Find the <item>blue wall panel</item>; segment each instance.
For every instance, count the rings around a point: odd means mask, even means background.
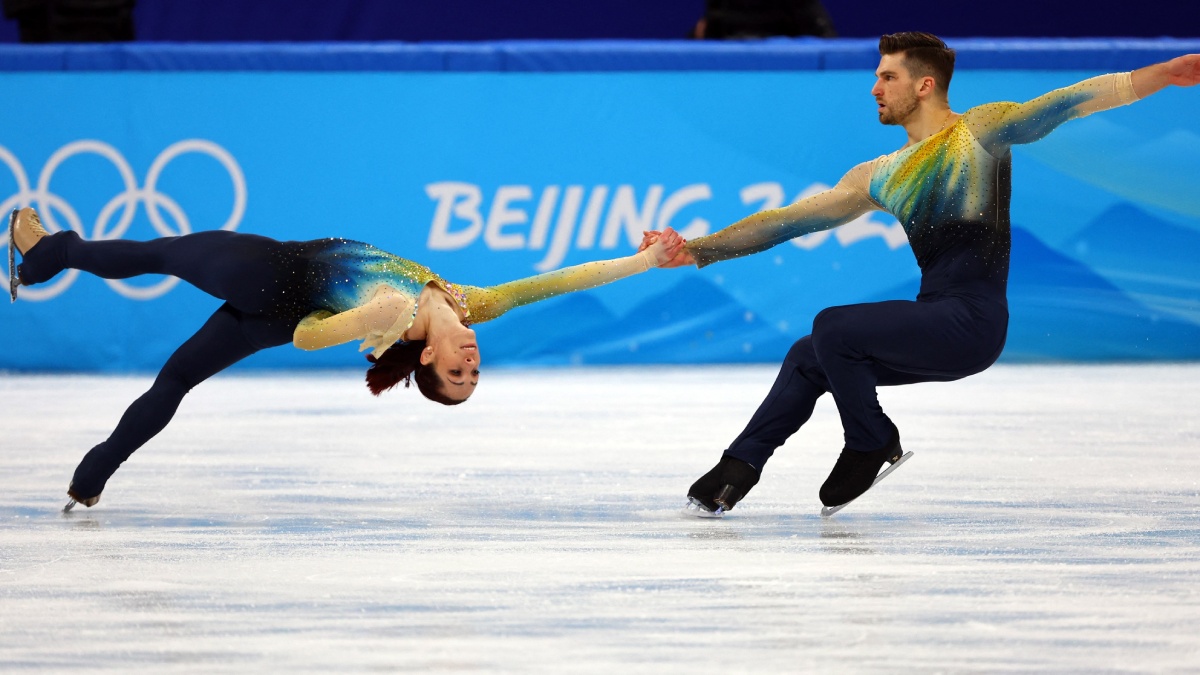
[[[571,264],[632,253],[642,227],[670,225],[696,237],[762,208],[834,183],[851,165],[899,147],[904,134],[876,122],[869,71],[693,72],[338,72],[84,71],[7,73],[2,77],[22,103],[0,109],[0,209],[35,203],[53,224],[76,229],[86,238],[136,238],[224,227],[290,240],[345,235],[421,261],[454,282],[492,284]],[[1012,328],[1005,360],[1191,359],[1200,357],[1200,175],[1200,123],[1194,113],[1200,91],[1172,89],[1138,104],[1070,123],[1043,141],[1014,150]],[[654,271],[616,285],[520,309],[479,329],[488,363],[666,363],[776,361],[824,306],[914,295],[918,271],[897,222],[880,212],[845,227],[702,270]],[[217,307],[217,301],[185,286],[148,278],[113,284],[85,276],[65,276],[0,310],[0,369],[153,369]],[[1022,100],[1095,74],[1090,70],[1043,71],[966,69],[955,78],[953,100],[958,110],[993,100]],[[360,364],[352,346],[308,354],[285,346],[259,355],[249,363],[267,368]],[[579,197],[579,213],[564,215],[568,194]]]

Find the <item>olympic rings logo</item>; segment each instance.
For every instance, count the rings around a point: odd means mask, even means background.
[[[111,145],[97,140],[78,140],[63,146],[50,157],[39,176],[36,189],[32,189],[23,166],[7,148],[0,146],[0,159],[11,171],[17,183],[17,192],[0,203],[0,215],[5,216],[13,209],[34,205],[47,232],[56,232],[65,229],[58,219],[59,215],[65,218],[67,226],[84,238],[98,241],[120,239],[133,222],[139,203],[144,203],[151,226],[162,236],[177,236],[192,232],[192,224],[178,202],[157,190],[158,181],[167,165],[177,157],[186,153],[198,153],[210,156],[224,167],[232,181],[234,196],[231,213],[220,229],[235,230],[243,219],[247,191],[243,172],[233,156],[219,145],[203,139],[189,139],[174,143],[161,152],[151,164],[143,186],[139,187],[131,167],[122,154]],[[100,211],[91,229],[90,238],[78,213],[66,200],[51,189],[51,181],[57,168],[69,158],[80,154],[95,154],[109,160],[117,170],[124,185],[124,192],[113,197]],[[120,280],[105,280],[119,295],[136,300],[147,300],[159,297],[171,290],[179,280],[174,277],[168,277],[151,286],[132,286]],[[22,288],[20,298],[37,301],[50,299],[63,293],[79,275],[79,270],[69,270],[52,284]],[[0,245],[10,245],[6,225],[0,238]],[[164,209],[175,222],[175,230],[163,218]],[[119,209],[120,213],[115,224],[111,223]]]

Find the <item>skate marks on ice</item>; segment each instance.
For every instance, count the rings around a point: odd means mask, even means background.
[[[192,392],[172,426],[121,469],[96,507],[60,514],[61,497],[76,461],[150,382],[149,378],[0,377],[0,395],[24,404],[0,410],[7,432],[0,472],[0,670],[69,672],[103,666],[113,672],[409,671],[645,673],[718,669],[751,672],[1187,671],[1194,668],[1200,588],[1200,429],[1186,410],[1200,367],[1156,368],[999,368],[963,382],[881,391],[884,406],[906,428],[920,429],[921,460],[833,519],[820,518],[817,491],[840,447],[836,410],[823,400],[803,436],[779,451],[752,494],[720,521],[679,517],[680,497],[752,411],[775,369],[668,369],[652,374],[611,371],[493,372],[464,412],[359,394],[361,372],[301,377],[218,377]],[[358,413],[318,414],[322,399]],[[686,420],[657,442],[663,419]]]

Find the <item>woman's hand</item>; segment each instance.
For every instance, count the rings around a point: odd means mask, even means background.
[[[383,284],[363,307],[367,315],[371,317],[371,323],[359,349],[360,352],[372,349],[371,355],[377,359],[400,339],[411,322],[411,307],[410,300],[396,289]]]
[[[649,250],[654,258],[657,267],[670,268],[696,264],[694,258],[684,247],[686,240],[669,226],[663,232],[653,231],[643,231],[643,241],[639,247],[639,252]]]
[[[1200,54],[1191,54],[1178,57],[1166,62],[1167,75],[1169,84],[1184,87],[1200,84]]]
[[[1131,76],[1134,92],[1138,98],[1144,98],[1157,92],[1169,85],[1188,87],[1200,84],[1200,54],[1188,54],[1163,62],[1144,67],[1133,71]]]

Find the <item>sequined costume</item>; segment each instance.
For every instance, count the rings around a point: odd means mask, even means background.
[[[700,266],[761,251],[797,236],[833,228],[872,210],[887,211],[902,223],[921,271],[921,289],[916,301],[894,301],[829,308],[815,316],[812,333],[794,344],[770,393],[727,453],[760,469],[775,450],[809,418],[818,397],[831,391],[839,408],[847,448],[868,451],[887,446],[896,430],[877,402],[876,386],[959,379],[986,369],[998,358],[1004,343],[1008,319],[1006,292],[1010,247],[1011,145],[1036,141],[1069,120],[1136,101],[1130,72],[1095,77],[1024,103],[991,103],[970,109],[948,127],[911,146],[853,167],[833,188],[785,207],[752,215],[712,235],[691,240],[686,246]]]
[[[318,348],[364,337],[360,320],[339,325],[336,317],[367,305],[382,286],[397,291],[409,302],[409,310],[379,318],[379,326],[394,327],[397,338],[410,326],[417,310],[417,300],[423,288],[432,282],[456,299],[468,325],[494,319],[513,308],[566,293],[595,287],[650,268],[649,259],[637,256],[583,264],[491,287],[480,287],[450,283],[418,263],[398,257],[365,243],[341,239],[325,239],[294,244],[307,268],[304,296],[307,300],[301,311],[312,312],[301,324],[296,337],[308,329],[311,344]],[[350,331],[328,339],[310,335],[323,331]],[[308,348],[301,339],[297,339],[297,346]]]
[[[653,264],[647,252],[614,260],[592,262],[488,288],[450,284],[423,266],[362,243],[339,239],[284,243],[252,234],[212,231],[146,241],[84,241],[71,230],[46,237],[24,255],[18,273],[26,286],[47,281],[66,268],[80,269],[104,278],[126,278],[144,273],[173,275],[226,302],[167,361],[149,390],[130,405],[109,438],[89,451],[75,471],[72,492],[84,498],[100,494],[107,480],[130,455],[166,427],[186,393],[211,376],[258,351],[292,342],[300,322],[351,313],[385,283],[410,301],[405,316],[387,318],[389,324],[399,321],[404,329],[412,324],[420,291],[429,283],[435,283],[453,296],[473,323],[490,320],[517,306],[577,290],[595,287],[648,269]],[[335,344],[369,336],[352,335],[329,342]]]

